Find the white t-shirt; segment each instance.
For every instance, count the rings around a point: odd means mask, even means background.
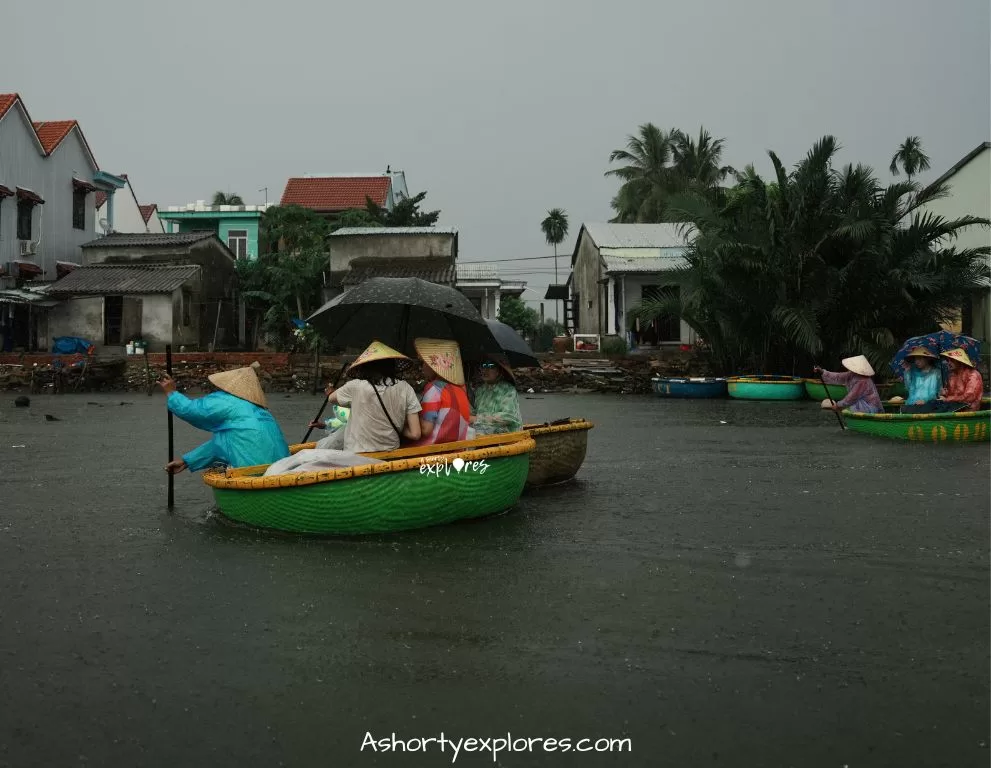
[[[391,385],[379,385],[375,387],[365,380],[357,379],[348,382],[335,391],[340,405],[351,408],[349,419],[344,428],[344,439],[343,450],[354,453],[364,453],[399,449],[401,439],[382,409],[383,404],[396,427],[403,430],[408,414],[421,412],[422,408],[412,387],[403,380]],[[379,397],[374,393],[378,391]]]

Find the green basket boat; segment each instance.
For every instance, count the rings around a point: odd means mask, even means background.
[[[480,438],[474,441],[366,454],[386,462],[324,471],[261,476],[268,465],[205,472],[202,479],[212,490],[223,517],[255,527],[302,534],[347,535],[397,532],[501,513],[515,505],[523,491],[535,442],[526,432],[519,432]],[[458,459],[465,463],[460,468],[454,461]]]
[[[726,379],[729,394],[731,398],[754,400],[797,400],[804,399],[806,395],[804,379],[800,377],[780,376],[735,376]]]
[[[920,442],[988,442],[991,423],[991,410],[986,410],[945,414],[903,414],[899,413],[865,414],[844,410],[843,414],[846,424],[850,431],[858,432],[880,437]]]
[[[523,425],[523,431],[536,442],[529,459],[529,468],[525,485],[530,488],[562,483],[574,479],[586,456],[588,431],[594,427],[593,423],[581,418],[570,418],[548,423]],[[499,435],[478,438],[474,441],[440,444],[418,450],[432,452],[489,446],[493,440],[499,441]],[[290,453],[294,454],[300,450],[316,448],[316,442],[290,445]],[[366,454],[381,459],[382,454]]]

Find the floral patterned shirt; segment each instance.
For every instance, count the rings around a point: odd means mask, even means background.
[[[482,384],[475,390],[475,419],[474,426],[477,434],[482,435],[514,432],[521,430],[522,422],[518,395],[514,386],[506,381],[499,381],[492,384]]]

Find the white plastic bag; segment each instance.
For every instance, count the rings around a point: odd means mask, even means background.
[[[324,449],[304,449],[293,455],[275,462],[265,471],[264,476],[305,472],[313,472],[371,464],[384,463],[380,460],[338,450]]]

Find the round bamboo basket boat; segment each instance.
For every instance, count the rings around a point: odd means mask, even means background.
[[[727,396],[727,384],[724,378],[670,378],[653,378],[651,381],[654,394],[659,397],[684,398],[718,398]]]
[[[729,396],[737,399],[760,400],[797,400],[804,399],[806,395],[804,379],[800,377],[780,376],[738,376],[726,378]]]
[[[588,431],[593,428],[593,424],[583,419],[570,419],[565,423],[541,424],[528,424],[523,426],[523,430],[535,440],[535,447],[531,455],[529,472],[526,481],[528,487],[543,486],[566,482],[574,478],[586,456]]]
[[[991,423],[991,410],[937,414],[904,414],[898,413],[864,414],[844,410],[843,414],[846,424],[850,431],[881,437],[919,442],[988,442]]]
[[[202,479],[213,491],[222,516],[253,527],[303,534],[344,535],[384,533],[414,529],[496,514],[514,506],[523,490],[535,441],[523,431],[468,442],[403,449],[367,455],[385,462],[323,471],[261,476],[268,465],[205,472]],[[293,445],[293,453],[316,444]]]

